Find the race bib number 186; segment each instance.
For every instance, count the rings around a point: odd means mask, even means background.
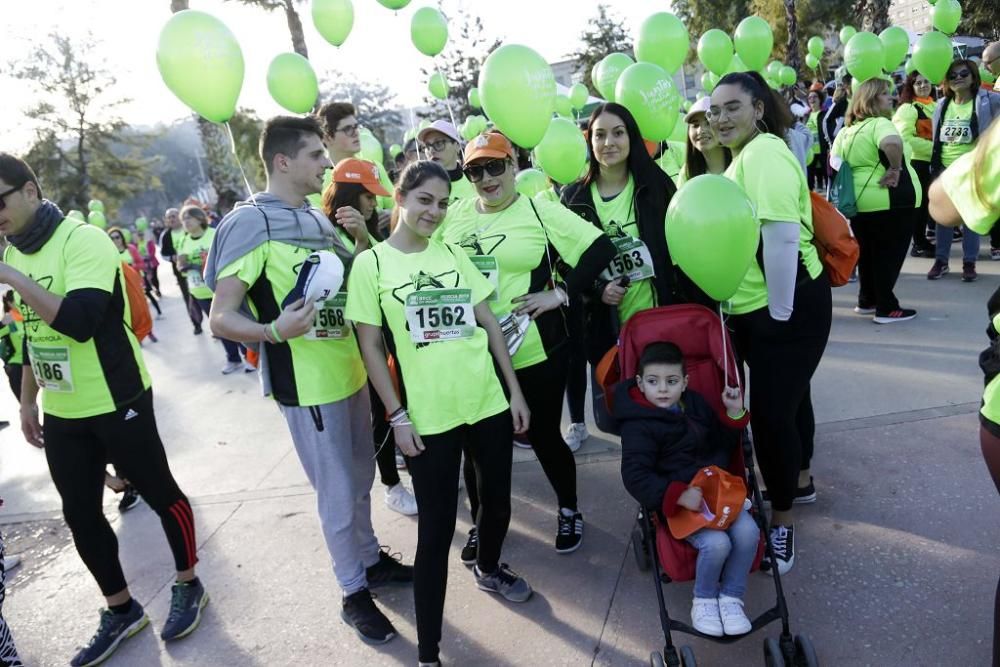
[[[37,347],[29,344],[29,354],[33,373],[39,387],[48,391],[59,392],[74,392],[69,353],[69,349],[65,347]]]

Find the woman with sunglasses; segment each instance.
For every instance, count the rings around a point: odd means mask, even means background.
[[[917,71],[908,75],[901,90],[899,99],[900,103],[893,117],[893,123],[910,149],[912,156],[910,163],[918,178],[922,192],[926,194],[931,182],[930,165],[933,143],[933,127],[932,120],[937,104],[933,96],[933,87],[929,80]],[[935,246],[927,238],[928,223],[931,222],[927,210],[927,199],[925,195],[918,207],[914,210],[911,255],[915,257],[935,257]]]
[[[569,348],[565,310],[570,296],[588,290],[617,253],[610,240],[603,233],[562,206],[540,197],[537,201],[519,195],[515,186],[515,151],[509,140],[498,132],[487,132],[473,139],[464,149],[465,174],[476,187],[477,197],[458,201],[450,210],[441,232],[445,241],[463,247],[496,288],[488,303],[505,333],[519,381],[532,414],[528,438],[558,499],[556,551],[567,554],[579,548],[583,535],[583,518],[577,507],[575,460],[559,428],[568,373]],[[467,465],[465,478],[474,518],[478,510],[476,482]],[[463,562],[474,558],[476,534],[472,532],[463,554]],[[556,265],[560,259],[572,268],[565,274],[565,283],[557,282]]]
[[[825,349],[832,320],[831,288],[812,242],[813,234],[811,199],[804,171],[782,138],[793,121],[787,105],[756,72],[726,74],[712,92],[709,119],[721,143],[732,151],[733,161],[724,174],[742,187],[754,206],[761,223],[760,248],[736,292],[723,306],[738,357],[749,368],[752,387],[750,398],[751,423],[756,453],[772,504],[770,539],[779,572],[787,572],[794,564],[793,503],[813,503],[816,497],[810,471],[815,425],[809,385]]]
[[[143,263],[136,246],[132,243],[126,240],[126,233],[121,227],[113,226],[107,232],[109,236],[114,243],[120,254],[122,261],[137,271],[141,272],[143,268]],[[156,298],[153,293],[151,284],[144,279],[144,292],[147,298],[153,306],[157,314],[158,318],[162,316],[162,311]],[[155,336],[149,337],[155,342]]]
[[[981,81],[978,66],[972,60],[955,60],[949,67],[942,85],[943,97],[933,115],[933,141],[930,165],[932,176],[936,176],[963,155],[973,150],[980,136],[1000,114],[1000,95],[980,88]],[[954,233],[948,228],[936,227],[935,261],[926,278],[936,280],[949,272],[949,257]],[[963,269],[962,282],[974,282],[977,278],[976,263],[980,247],[980,235],[966,227],[962,237]]]

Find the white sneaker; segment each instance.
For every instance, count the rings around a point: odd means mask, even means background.
[[[244,361],[243,364],[243,369],[244,373],[253,373],[257,371],[257,368],[248,362]]]
[[[242,362],[228,362],[221,370],[222,374],[227,375],[242,369],[243,367]]]
[[[738,598],[728,596],[720,595],[718,599],[718,606],[723,628],[726,635],[742,635],[750,632],[752,625],[744,611],[744,604],[742,600]]]
[[[585,423],[571,423],[564,433],[564,438],[571,451],[575,453],[590,436]]]
[[[703,634],[715,637],[720,637],[724,635],[724,630],[720,614],[718,599],[694,598],[691,611],[692,625],[695,629]]]
[[[8,572],[21,564],[21,555],[12,555],[3,558],[3,568],[5,572]]]
[[[392,510],[404,515],[411,516],[418,514],[418,507],[415,498],[412,494],[401,482],[385,490],[385,503]]]

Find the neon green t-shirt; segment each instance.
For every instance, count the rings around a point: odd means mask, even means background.
[[[485,329],[479,326],[469,327],[476,320],[471,308],[490,296],[494,288],[461,249],[432,239],[424,251],[405,254],[385,242],[365,251],[355,259],[350,278],[346,316],[353,321],[374,326],[388,325],[395,345],[396,360],[406,392],[406,408],[417,433],[421,435],[439,434],[464,424],[473,424],[509,408],[494,367]],[[414,342],[413,331],[421,331],[421,324],[440,335],[443,328],[464,329],[461,336],[429,342]],[[422,291],[426,300],[447,291],[450,306],[437,303],[421,308],[418,304]]]
[[[824,112],[821,111],[812,111],[809,115],[806,126],[812,134],[812,146],[809,161],[811,162],[820,152],[819,116]]]
[[[464,248],[484,274],[489,273],[497,290],[497,296],[489,301],[490,308],[501,321],[515,309],[512,299],[544,288],[550,276],[545,239],[553,245],[563,260],[571,266],[575,266],[586,249],[601,235],[601,231],[561,205],[543,198],[534,200],[520,195],[510,206],[500,212],[487,214],[479,213],[476,208],[477,199],[461,200],[451,207],[439,231],[441,240]],[[530,322],[524,341],[512,359],[515,369],[524,368],[547,360],[546,352],[535,322]],[[493,266],[487,266],[490,257],[496,262]],[[534,271],[537,284],[531,284]],[[532,202],[538,215],[532,210]]]
[[[212,244],[215,233],[215,229],[207,227],[202,236],[196,239],[187,234],[177,250],[178,254],[186,257],[188,263],[184,273],[187,279],[190,294],[196,299],[211,299],[213,295],[212,291],[206,284],[203,277],[204,263]]]
[[[132,256],[127,248],[119,251],[119,257],[120,261],[130,266],[134,267],[134,261]]]
[[[658,165],[672,180],[676,179],[682,167],[685,163],[686,148],[686,144],[681,142],[668,141],[665,146],[661,155],[656,161]]]
[[[474,199],[478,197],[478,194],[474,184],[471,183],[465,176],[451,183],[451,193],[449,202],[453,205],[458,201],[464,199]]]
[[[893,117],[892,121],[905,142],[911,148],[912,159],[925,162],[931,162],[933,142],[929,139],[917,135],[917,123],[919,119],[918,108],[922,111],[927,118],[933,118],[935,104],[926,105],[914,102],[901,104],[897,109]]]
[[[640,249],[625,250],[630,246],[634,246],[634,240],[639,238],[634,201],[635,188],[633,179],[630,174],[626,187],[607,202],[602,198],[595,183],[591,184],[590,189],[596,211],[606,233],[619,250],[619,254],[612,263],[604,277],[609,278],[622,273],[643,270],[643,264],[652,268],[652,264]],[[618,309],[620,325],[623,326],[634,313],[656,306],[655,298],[650,279],[646,278],[632,281]],[[623,267],[623,260],[628,265]]]
[[[351,396],[361,389],[367,378],[353,330],[345,315],[346,296],[343,292],[318,307],[314,327],[304,335],[277,345],[265,343],[273,395],[280,404],[291,406],[315,406],[339,401]],[[311,254],[310,250],[284,243],[269,241],[232,263],[222,268],[218,275],[219,279],[236,275],[248,288],[248,299],[256,317],[262,322],[270,322],[279,316],[283,300],[293,288],[303,261]]]
[[[170,234],[173,247],[176,253],[178,248],[183,242],[188,233],[183,229],[171,229]]]
[[[822,271],[822,266],[815,248],[812,244],[813,233],[811,201],[805,175],[800,164],[782,139],[772,134],[760,134],[749,142],[733,160],[724,175],[738,184],[743,189],[754,206],[758,219],[765,225],[767,221],[800,222],[799,246],[801,256],[810,276],[815,279]],[[729,314],[744,314],[767,306],[768,298],[765,280],[757,259],[753,260],[736,293],[723,307]]]
[[[938,137],[941,142],[941,157],[942,163],[945,167],[949,166],[960,157],[972,150],[975,144],[972,135],[971,120],[975,102],[975,97],[962,105],[952,101],[944,112],[938,131]]]
[[[121,260],[114,244],[104,231],[81,221],[68,218],[62,221],[42,248],[33,254],[23,254],[11,245],[5,252],[5,261],[52,293],[62,297],[75,290],[98,289],[111,294],[108,315],[121,311],[121,322],[114,325],[102,324],[92,338],[81,343],[50,328],[18,295],[18,306],[22,314],[31,368],[42,391],[43,413],[67,419],[86,418],[109,413],[141,396],[151,385],[138,343],[130,328],[131,317],[124,278],[120,270]]]
[[[851,166],[858,212],[884,211],[891,209],[889,189],[878,185],[886,170],[880,159],[879,145],[887,136],[900,136],[896,126],[888,119],[881,117],[872,117],[842,129],[835,139],[832,149],[832,153],[848,162]],[[908,172],[915,194],[915,202],[906,201],[904,205],[918,207],[922,200],[922,192],[918,177],[911,164],[912,150],[904,140],[903,145],[903,166]],[[896,206],[902,206],[902,202],[896,202]]]

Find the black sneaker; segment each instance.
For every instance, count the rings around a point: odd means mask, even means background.
[[[139,505],[142,501],[141,497],[132,485],[127,483],[123,492],[123,496],[119,503],[118,508],[121,514]]]
[[[917,311],[913,309],[897,309],[885,314],[876,314],[872,321],[876,324],[889,324],[907,321],[914,319],[917,315]]]
[[[963,262],[962,274],[961,278],[963,282],[973,282],[977,279],[976,262]]]
[[[793,526],[788,526],[776,525],[771,528],[770,533],[770,540],[776,561],[778,565],[778,571],[780,575],[784,575],[791,570],[794,563],[794,547]],[[761,570],[769,570],[772,566],[771,562],[766,553],[765,554],[761,566]]]
[[[557,552],[563,554],[572,552],[578,549],[582,543],[583,535],[583,518],[581,513],[563,508],[558,512],[558,526],[555,547]]]
[[[123,614],[116,614],[109,610],[101,610],[99,627],[87,646],[79,651],[69,664],[73,667],[87,667],[101,663],[109,657],[124,640],[138,633],[148,624],[149,619],[141,605],[133,599],[129,610]]]
[[[812,476],[810,476],[809,484],[805,487],[798,487],[795,496],[793,500],[793,504],[811,504],[816,502],[817,496]],[[762,492],[762,497],[765,502],[770,502],[770,497],[768,492],[765,488]]]
[[[378,562],[366,569],[367,582],[370,588],[391,584],[400,584],[413,583],[413,567],[401,563],[401,554],[391,554],[387,551],[380,549]]]
[[[172,597],[169,614],[160,635],[162,640],[167,641],[183,638],[195,630],[200,623],[202,611],[209,601],[209,597],[200,581],[196,579],[190,582],[175,583],[172,588]]]
[[[389,620],[376,606],[369,589],[363,589],[344,598],[341,615],[344,622],[353,627],[358,635],[366,644],[384,644],[392,639],[397,635],[395,629]]]
[[[473,570],[478,589],[498,594],[512,602],[524,602],[531,597],[533,590],[525,580],[510,569],[506,563],[501,563],[495,572],[488,574],[482,573],[476,565]]]
[[[478,535],[476,527],[473,527],[469,530],[467,542],[463,547],[461,553],[461,560],[464,565],[475,565],[477,561],[478,551]]]
[[[196,324],[194,325],[194,329],[193,331],[194,335],[201,335],[203,332],[202,328],[200,324]]]

